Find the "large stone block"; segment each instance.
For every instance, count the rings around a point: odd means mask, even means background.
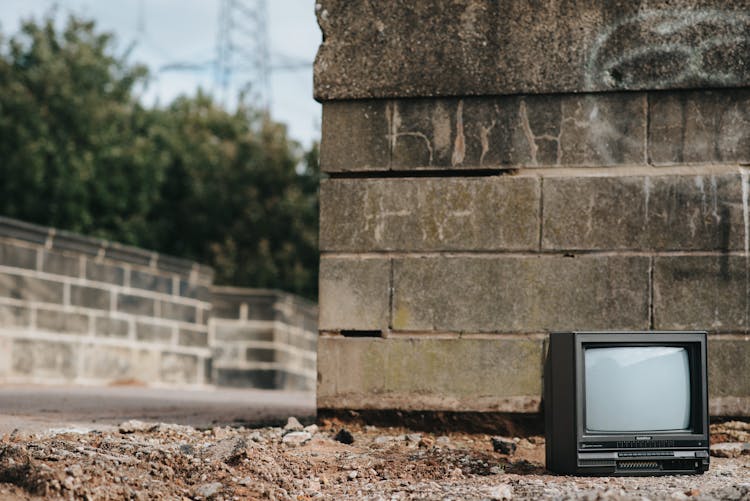
[[[696,329],[723,332],[747,332],[749,328],[750,300],[750,284],[747,257],[735,255],[695,256],[658,257],[654,258],[654,324],[656,329]]]
[[[224,322],[220,323],[216,322],[213,327],[215,338],[218,343],[222,343],[242,341],[263,341],[272,342],[274,339],[274,330],[272,326],[264,327],[260,327],[248,325],[239,322],[229,323]]]
[[[13,371],[19,375],[26,375],[38,378],[71,379],[76,376],[78,364],[78,352],[72,343],[52,342],[37,340],[14,339],[12,348]]]
[[[161,314],[162,318],[192,323],[196,322],[197,316],[197,311],[195,306],[169,302],[167,301],[161,301],[160,306]]]
[[[155,312],[155,302],[153,299],[135,295],[120,293],[117,298],[117,307],[120,312],[145,316],[154,316]]]
[[[90,280],[108,283],[118,285],[124,285],[125,269],[121,266],[96,262],[89,260],[86,263],[86,278]]]
[[[78,334],[85,334],[89,332],[89,316],[81,314],[54,310],[38,309],[36,315],[36,326],[41,329],[54,332],[58,332]]]
[[[132,349],[124,347],[119,347],[105,346],[93,344],[88,344],[81,347],[81,355],[83,359],[83,376],[87,378],[108,381],[131,381],[141,375],[134,370]]]
[[[319,330],[379,330],[388,328],[389,308],[389,294],[391,266],[389,259],[371,258],[331,258],[321,257],[319,287],[320,315]]]
[[[208,331],[189,329],[180,329],[178,333],[178,344],[182,346],[192,346],[207,347],[209,346],[208,337]]]
[[[321,184],[321,219],[320,248],[325,251],[358,251],[363,252],[385,250],[411,251],[452,250],[529,250],[538,248],[539,222],[539,180],[532,178],[504,177],[485,178],[383,179],[362,180],[352,179],[329,180]]]
[[[42,251],[42,271],[55,274],[71,276],[72,277],[81,277],[81,260],[79,256],[71,255],[66,255],[61,253],[49,251]]]
[[[326,104],[323,108],[322,129],[322,139],[320,155],[320,163],[324,170],[331,171],[366,170],[385,170],[390,164],[389,111],[383,101],[359,101],[355,103],[349,102],[334,102]]]
[[[61,304],[63,300],[63,283],[31,277],[28,276],[0,273],[0,296],[29,301],[35,301]]]
[[[111,305],[111,296],[110,292],[104,289],[84,286],[72,285],[70,287],[70,303],[73,305],[88,308],[107,310],[109,310]]]
[[[177,384],[196,384],[203,383],[199,376],[199,370],[200,362],[198,356],[178,353],[163,353],[161,357],[161,379],[165,382]]]
[[[318,366],[319,375],[318,392],[318,408],[325,408],[477,411],[536,412],[540,401],[542,378],[543,341],[538,339],[500,337],[492,338],[435,339],[431,338],[363,338],[321,337],[319,343]]]
[[[35,269],[37,264],[37,249],[18,245],[11,243],[0,243],[0,265],[7,266],[31,269]]]
[[[96,336],[105,337],[115,337],[124,338],[128,336],[129,332],[129,322],[123,319],[108,317],[99,317],[95,319],[94,327]]]
[[[742,338],[726,339],[709,336],[708,353],[709,372],[708,376],[709,384],[709,396],[718,398],[741,397],[750,403],[750,340],[746,337]],[[750,407],[746,407],[741,415],[750,415]]]
[[[387,148],[377,146],[381,160],[375,164],[364,152],[367,148],[351,146],[345,162],[321,159],[321,167],[328,172],[386,169],[399,170],[426,169],[491,169],[530,166],[599,166],[646,163],[646,95],[642,93],[618,93],[609,95],[515,96],[451,99],[383,100],[377,106],[372,102],[349,101],[342,103],[326,103],[323,107],[336,106],[336,116],[347,112],[367,125],[370,141],[379,145],[384,137],[388,137]],[[342,140],[335,146],[337,153],[348,145]],[[381,110],[377,115],[365,112],[363,108]],[[384,122],[380,115],[385,115],[388,120]]]
[[[10,305],[0,305],[0,329],[16,327],[28,327],[30,324],[30,310],[25,307]]]
[[[548,330],[587,329],[646,329],[649,324],[649,257],[591,256],[567,257],[553,256],[521,257],[439,257],[394,259],[392,326],[395,331],[502,332],[543,332]]]
[[[459,95],[484,95],[679,88],[747,86],[750,82],[750,65],[746,56],[750,51],[748,1],[691,0],[636,2],[601,0],[588,1],[554,0],[543,2],[519,2],[507,0],[445,0],[406,3],[390,0],[374,4],[364,0],[322,0],[316,9],[324,40],[317,55],[315,67],[315,97],[320,100]]]
[[[657,93],[651,93],[649,100],[649,157],[654,164],[674,164],[720,162],[750,162],[750,89],[733,89],[731,90]]]
[[[165,344],[171,344],[173,336],[174,327],[142,322],[136,322],[136,338],[140,341]]]
[[[545,178],[543,184],[543,200],[542,245],[544,249],[573,250],[739,250],[744,248],[744,228],[741,175],[737,172],[721,174],[633,176],[623,177],[581,177]]]
[[[130,286],[156,292],[161,292],[167,294],[172,294],[172,278],[167,276],[160,275],[138,270],[132,270],[130,274]]]

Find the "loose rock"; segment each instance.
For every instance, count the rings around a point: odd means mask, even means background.
[[[298,431],[296,432],[291,432],[287,434],[283,437],[282,442],[286,445],[291,447],[295,447],[300,446],[311,440],[312,436],[310,433],[303,431]]]
[[[294,432],[303,431],[304,427],[295,417],[289,417],[287,422],[283,429],[286,432]]]
[[[347,445],[350,445],[354,443],[354,437],[347,429],[341,428],[334,437],[334,440]]]
[[[502,437],[496,436],[491,438],[492,443],[494,451],[503,454],[509,455],[513,454],[516,450],[517,446],[513,439]]]

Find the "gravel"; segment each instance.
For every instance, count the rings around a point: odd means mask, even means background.
[[[335,439],[342,429],[341,423],[323,423],[297,432],[280,428],[216,428],[205,430],[171,424],[128,421],[112,431],[56,430],[34,435],[18,433],[3,436],[0,442],[0,499],[200,499],[223,500],[256,499],[289,500],[341,499],[385,500],[588,499],[656,500],[687,499],[750,499],[750,454],[746,453],[747,423],[712,425],[715,455],[730,449],[732,457],[713,457],[709,472],[698,476],[632,477],[575,477],[548,475],[543,469],[544,441],[542,437],[504,437],[517,447],[504,453],[496,451],[491,435],[457,433],[434,434],[403,429],[367,427],[346,424],[354,443],[348,445]]]

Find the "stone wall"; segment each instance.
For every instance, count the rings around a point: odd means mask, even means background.
[[[375,11],[365,0],[323,0],[317,8],[324,39],[316,63],[316,98],[323,102],[322,169],[330,175],[321,186],[321,243],[318,408],[327,410],[346,409],[537,412],[541,402],[542,367],[547,331],[571,329],[704,329],[709,331],[711,412],[718,415],[750,415],[750,239],[748,210],[750,162],[750,3],[687,0],[630,2],[557,0],[539,3],[480,0],[416,2],[383,1]]]
[[[228,386],[308,390],[314,387],[317,309],[315,305],[282,291],[213,287],[213,270],[203,265],[157,253],[0,217],[0,383],[148,384],[153,385],[204,386],[214,384]]]
[[[2,382],[53,382],[90,383],[145,382],[149,383],[201,385],[208,381],[207,367],[210,359],[207,324],[210,308],[208,289],[213,277],[212,269],[194,263],[134,248],[0,217],[0,372]]]
[[[214,348],[213,367],[213,379],[217,385],[226,386],[314,391],[316,376],[317,311],[316,305],[299,297],[278,291],[215,286],[212,290],[213,313],[209,325],[211,344]]]

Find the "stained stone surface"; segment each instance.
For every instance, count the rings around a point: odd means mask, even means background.
[[[727,251],[744,249],[745,236],[742,191],[743,178],[738,168],[733,172],[686,175],[667,175],[633,176],[544,178],[544,216],[542,226],[542,246],[546,249],[569,250],[652,250],[665,251],[688,250]]]
[[[325,103],[323,107],[323,143],[321,149],[321,167],[328,172],[429,169],[489,169],[544,166],[601,166],[625,164],[644,164],[646,160],[647,97],[645,93],[617,93],[609,94],[546,96],[513,96],[499,97],[346,101]]]
[[[446,339],[416,338],[359,338],[321,337],[320,379],[318,385],[318,406],[326,408],[374,408],[451,410],[480,409],[487,411],[526,412],[537,410],[541,395],[542,340],[525,338]]]
[[[416,331],[488,332],[544,332],[548,330],[583,329],[647,329],[649,324],[649,258],[616,256],[576,257],[545,256],[499,257],[447,257],[394,259],[392,325],[395,330]]]
[[[427,251],[432,250],[529,250],[537,248],[539,232],[540,183],[538,179],[502,176],[487,178],[349,179],[325,179],[321,185],[321,227],[320,248],[325,251],[357,251],[362,252],[384,250]]]
[[[651,0],[640,2],[618,0],[519,2],[508,0],[435,0],[428,2],[381,1],[376,4],[363,0],[320,0],[315,8],[324,38],[315,63],[315,98],[322,101],[367,98],[456,96],[710,87],[742,87],[750,82],[750,3],[746,0],[727,2],[716,0]]]

